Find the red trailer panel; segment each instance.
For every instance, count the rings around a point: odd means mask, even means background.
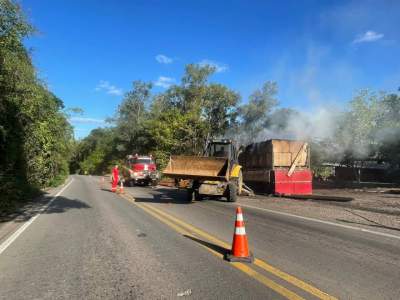
[[[312,194],[312,174],[311,170],[307,169],[295,170],[291,176],[288,176],[288,169],[276,169],[272,172],[274,172],[274,183],[273,181],[274,189],[274,194],[281,194],[290,195],[294,194],[299,195],[308,195]]]

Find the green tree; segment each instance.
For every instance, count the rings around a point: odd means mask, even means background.
[[[171,87],[164,93],[155,98],[152,108],[153,112],[152,116],[157,119],[158,116],[170,118],[172,114],[177,116],[182,113],[183,117],[178,118],[182,130],[175,131],[180,140],[184,153],[191,154],[196,154],[201,153],[207,139],[218,136],[224,135],[236,116],[236,107],[240,98],[238,94],[223,85],[209,82],[209,77],[215,72],[215,68],[208,65],[202,66],[195,64],[188,64],[185,69],[185,73],[179,86],[176,85]],[[162,113],[157,116],[157,111]]]
[[[342,161],[350,165],[356,160],[364,159],[368,157],[373,157],[378,147],[377,136],[380,126],[380,120],[382,114],[380,96],[383,96],[366,90],[361,90],[349,103],[349,109],[345,111],[339,120],[338,126],[335,139],[342,149],[344,155]]]
[[[277,84],[274,82],[268,81],[263,84],[262,89],[258,89],[251,94],[247,103],[239,107],[238,111],[240,120],[239,134],[241,137],[242,143],[246,144],[256,140],[259,134],[263,129],[267,120],[268,116],[274,108],[278,105],[278,101],[276,97],[278,90]]]
[[[382,113],[380,118],[378,122],[381,129],[377,132],[377,137],[376,139],[379,143],[379,159],[386,162],[390,163],[393,169],[400,169],[400,95],[391,93],[393,94],[384,95],[381,103],[381,107]]]
[[[121,153],[126,155],[132,151],[138,151],[142,150],[140,146],[142,141],[141,137],[143,130],[143,123],[147,116],[147,107],[151,98],[151,92],[152,84],[139,81],[133,81],[133,89],[127,93],[118,108],[117,114],[113,121],[115,122],[117,128],[118,140],[118,149]]]
[[[223,136],[228,129],[234,124],[237,116],[237,112],[236,108],[240,98],[239,94],[220,84],[212,84],[207,87],[204,99],[202,111],[203,117],[207,126],[208,136],[212,138],[219,136]]]
[[[91,133],[85,138],[78,142],[75,146],[70,166],[72,172],[84,174],[98,174],[100,175],[109,172],[113,164],[119,160],[119,153],[116,148],[117,147],[116,140],[116,128],[98,128],[91,131]]]

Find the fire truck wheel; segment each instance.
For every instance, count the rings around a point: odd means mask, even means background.
[[[234,183],[230,182],[228,185],[227,190],[227,201],[230,202],[236,202],[237,200],[237,185]]]

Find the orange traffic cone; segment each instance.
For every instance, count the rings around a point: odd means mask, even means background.
[[[235,230],[233,238],[232,247],[231,253],[226,254],[225,257],[228,261],[233,262],[249,262],[249,263],[253,262],[254,258],[252,254],[249,250],[247,237],[246,234],[242,211],[241,207],[237,207],[236,212]]]
[[[121,179],[120,184],[120,186],[119,193],[122,194],[124,193],[123,181]]]

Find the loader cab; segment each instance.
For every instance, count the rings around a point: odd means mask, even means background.
[[[206,156],[213,157],[220,157],[227,158],[232,161],[232,160],[236,161],[237,159],[237,152],[236,148],[234,144],[231,140],[215,140],[208,143],[207,147],[205,152]]]

